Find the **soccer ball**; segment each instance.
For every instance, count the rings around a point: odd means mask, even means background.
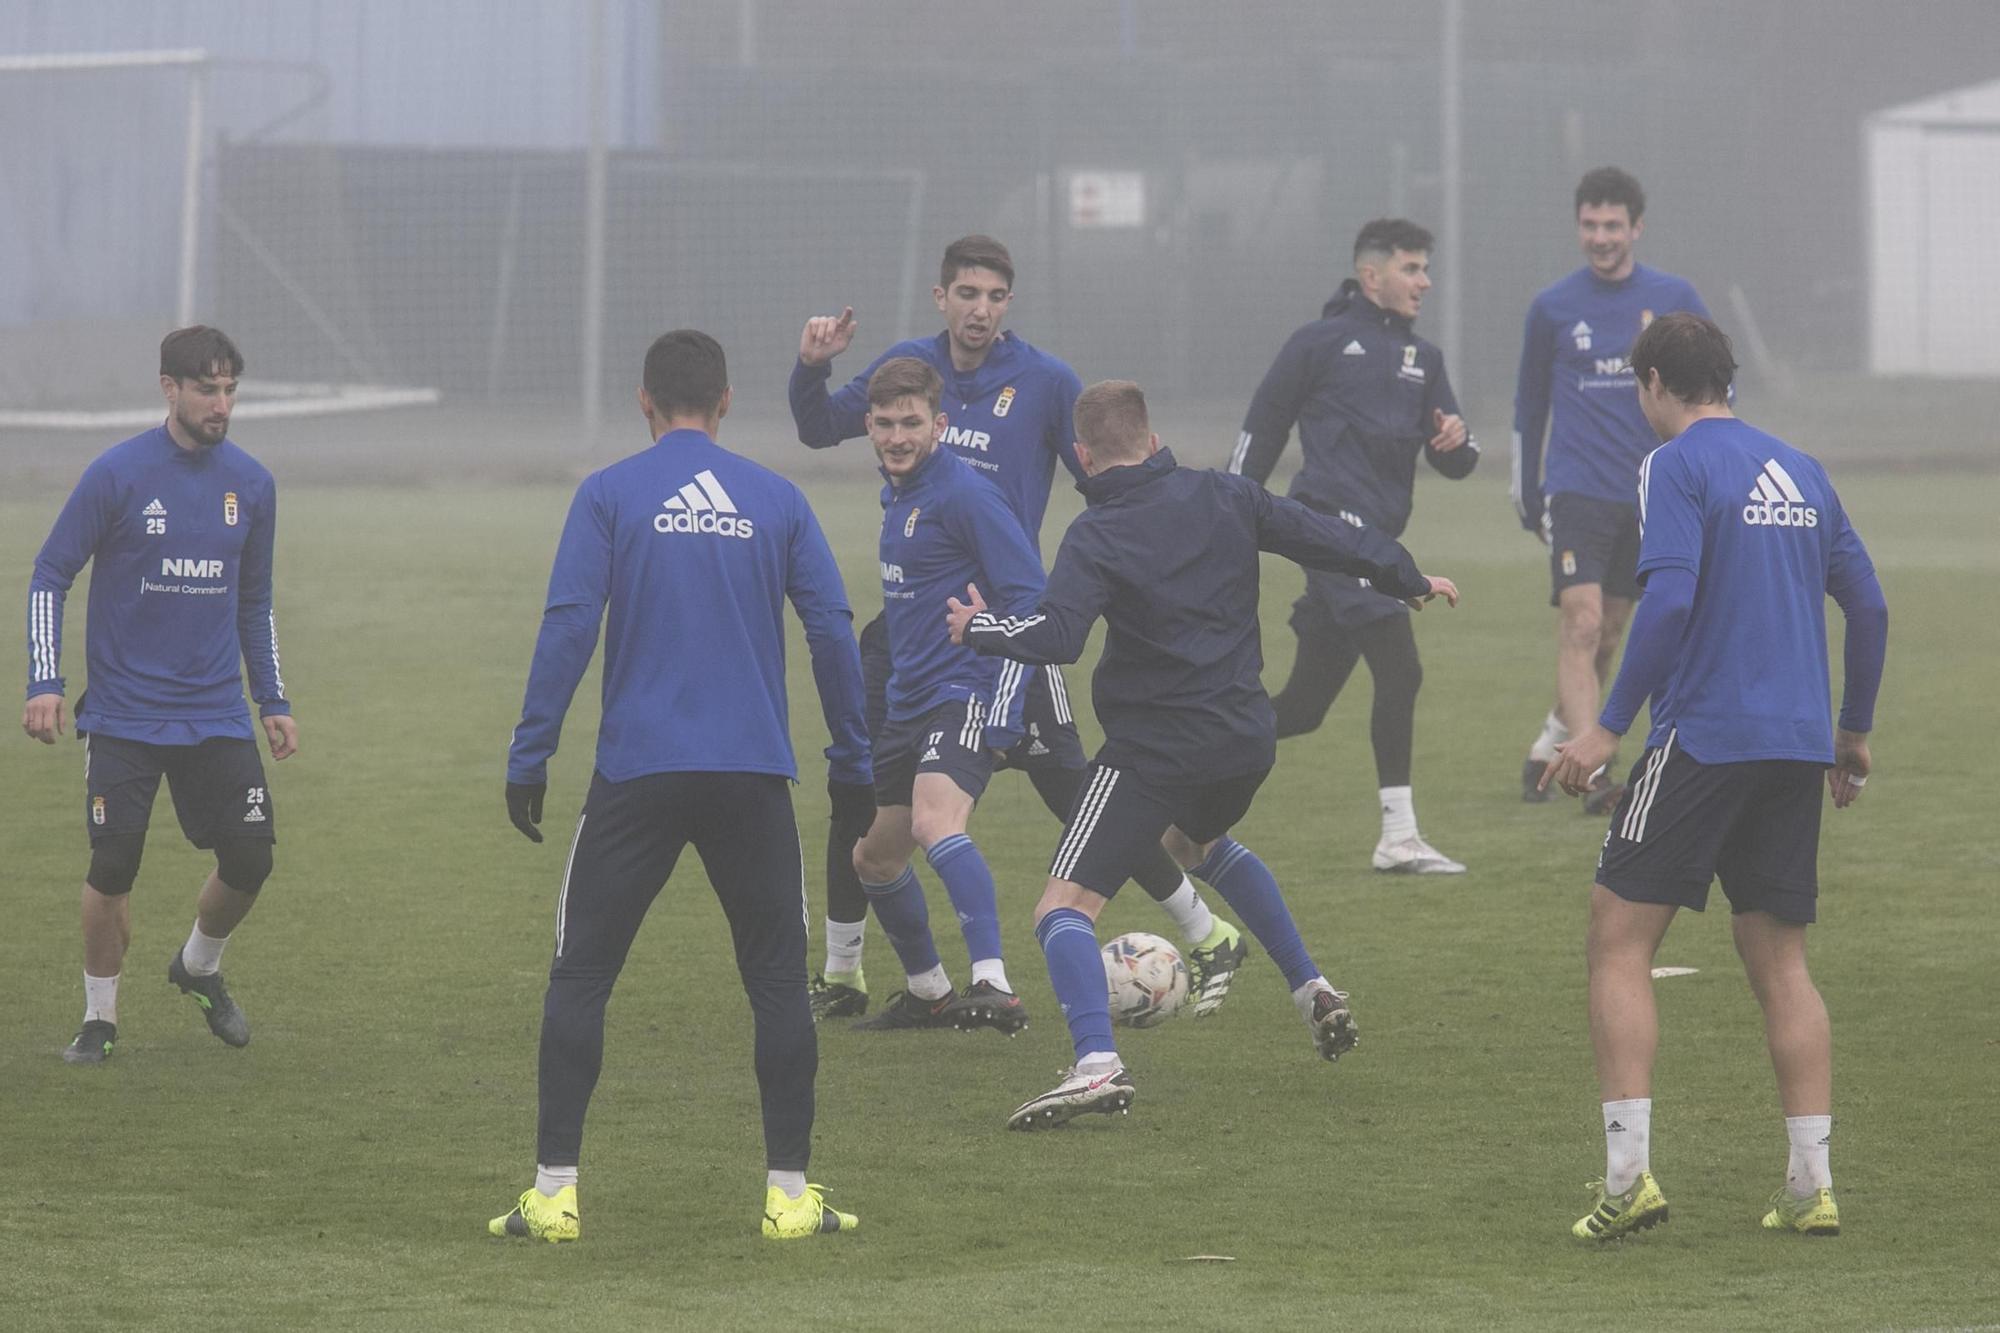
[[[1142,1028],[1157,1025],[1174,1016],[1188,996],[1189,974],[1180,952],[1168,940],[1142,931],[1120,935],[1103,946],[1101,952],[1106,973],[1112,1019],[1120,1025]]]

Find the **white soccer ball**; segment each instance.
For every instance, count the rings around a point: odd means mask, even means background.
[[[1166,939],[1144,932],[1129,932],[1108,942],[1101,949],[1107,979],[1111,1016],[1116,1024],[1142,1028],[1158,1025],[1176,1014],[1187,997],[1189,985],[1188,969],[1179,951]]]

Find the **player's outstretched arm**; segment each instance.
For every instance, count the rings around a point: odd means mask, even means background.
[[[785,591],[805,629],[817,691],[832,743],[825,752],[832,784],[857,788],[873,784],[865,715],[865,695],[861,663],[852,626],[852,614],[845,589],[825,536],[802,493],[795,493],[796,512],[793,519]],[[832,792],[836,805],[859,799]]]
[[[597,498],[597,475],[585,480],[575,496],[558,547],[519,721],[514,733],[507,765],[507,801],[510,818],[533,841],[541,841],[522,818],[530,802],[537,810],[546,785],[546,762],[556,752],[566,711],[594,652],[609,588],[612,550],[609,514]]]
[[[828,393],[832,359],[848,347],[858,327],[851,306],[839,316],[814,316],[807,321],[801,335],[799,358],[792,370],[787,393],[799,440],[810,448],[827,448],[865,433],[866,381],[881,359],[839,389]]]
[[[1346,573],[1365,578],[1381,593],[1418,603],[1442,592],[1419,571],[1407,549],[1381,532],[1323,515],[1289,498],[1274,496],[1257,487],[1251,494],[1260,549],[1277,554],[1307,567]]]
[[[1631,726],[1640,708],[1665,682],[1675,666],[1692,615],[1697,579],[1693,571],[1675,564],[1653,569],[1645,579],[1645,594],[1634,613],[1618,674],[1599,720],[1583,734],[1558,747],[1558,759],[1544,773],[1537,789],[1544,790],[1553,783],[1572,796],[1584,795],[1598,771],[1614,756],[1620,739]]]

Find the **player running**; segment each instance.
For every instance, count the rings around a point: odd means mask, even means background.
[[[248,1044],[251,1029],[218,970],[226,943],[252,908],[272,869],[275,813],[244,698],[244,671],[274,761],[298,752],[298,732],[279,672],[272,588],[276,492],[271,473],[226,438],[244,358],[221,330],[196,325],[167,334],[160,348],[160,383],[168,411],[164,424],[105,451],[85,471],[36,558],[28,597],[29,681],[21,726],[29,736],[52,745],[63,732],[65,681],[60,672],[64,603],[78,572],[93,563],[86,646],[89,687],[76,705],[76,733],[84,741],[91,863],[81,892],[86,1014],[63,1058],[74,1064],[100,1064],[116,1050],[118,986],[130,934],[130,901],[160,780],[166,777],[184,836],[217,859],[199,894],[194,928],[167,968],[167,979],[197,1003],[211,1032],[233,1048]]]
[[[1559,608],[1556,702],[1522,767],[1522,797],[1529,801],[1548,800],[1542,778],[1557,746],[1593,718],[1640,588],[1635,572],[1640,527],[1633,496],[1639,462],[1657,443],[1637,405],[1627,354],[1637,336],[1656,316],[1675,311],[1708,312],[1688,281],[1637,263],[1632,249],[1643,231],[1644,193],[1636,179],[1613,166],[1587,172],[1573,195],[1577,232],[1586,265],[1536,295],[1526,318],[1515,402],[1512,494],[1522,525],[1550,547],[1553,605]],[[1621,794],[1608,779],[1584,801],[1586,812],[1603,814]]]
[[[1730,903],[1735,942],[1763,1014],[1790,1146],[1786,1178],[1761,1220],[1767,1230],[1837,1235],[1839,1218],[1830,1178],[1831,1050],[1827,1012],[1806,965],[1806,926],[1815,919],[1822,772],[1838,810],[1857,798],[1871,768],[1868,737],[1886,649],[1888,609],[1868,555],[1819,462],[1734,417],[1727,400],[1735,367],[1728,339],[1705,317],[1662,315],[1639,338],[1629,354],[1644,415],[1663,444],[1645,459],[1637,492],[1643,530],[1636,568],[1646,589],[1614,687],[1598,721],[1563,746],[1543,780],[1581,795],[1649,698],[1652,730],[1606,835],[1592,895],[1588,944],[1590,1016],[1608,1160],[1593,1209],[1572,1226],[1578,1238],[1606,1240],[1668,1220],[1668,1204],[1649,1167],[1651,1075],[1659,1034],[1649,969],[1658,946],[1679,907],[1700,911],[1717,876]],[[1829,594],[1846,617],[1844,692],[1837,732],[1830,727],[1825,608]]]
[[[584,479],[562,531],[506,780],[509,819],[537,844],[550,756],[604,620],[603,708],[592,781],[563,874],[541,1033],[536,1181],[488,1231],[555,1242],[579,1240],[578,1167],[586,1110],[602,1065],[605,1006],[644,916],[688,845],[693,845],[728,920],[741,979],[752,1009],[767,1166],[762,1235],[775,1240],[851,1231],[857,1218],[831,1208],[805,1175],[811,1149],[818,1044],[807,995],[804,889],[790,786],[798,771],[789,735],[782,603],[789,598],[804,625],[831,744],[826,754],[835,807],[845,818],[872,807],[859,661],[846,594],[815,515],[797,486],[715,443],[731,400],[723,349],[705,333],[683,329],[660,336],[648,351],[638,400],[655,445]]]
[[[1138,857],[1160,842],[1235,908],[1283,973],[1319,1054],[1332,1061],[1354,1047],[1358,1034],[1345,994],[1333,988],[1305,948],[1272,873],[1255,854],[1226,835],[1246,812],[1276,757],[1272,709],[1262,687],[1258,608],[1259,552],[1268,550],[1303,564],[1365,575],[1377,592],[1418,603],[1438,594],[1457,602],[1451,582],[1421,575],[1405,549],[1376,529],[1346,525],[1226,472],[1181,470],[1150,429],[1143,395],[1135,383],[1109,380],[1083,391],[1075,410],[1087,508],[1066,532],[1040,605],[1029,615],[1006,615],[988,609],[978,587],[947,603],[951,633],[980,653],[1045,664],[1076,661],[1097,618],[1107,620],[1105,647],[1093,679],[1093,699],[1106,739],[1058,846],[1036,916],[1036,932],[1071,1033],[1077,1062],[1054,1089],[1017,1107],[1007,1124],[1021,1130],[1128,1107],[1135,1090],[1113,1043],[1105,975],[1093,924]]]
[[[1297,422],[1304,462],[1289,488],[1291,497],[1320,512],[1400,538],[1411,512],[1417,455],[1454,481],[1471,474],[1480,452],[1460,415],[1440,350],[1412,331],[1428,288],[1432,233],[1405,219],[1377,219],[1362,227],[1353,246],[1354,273],[1326,305],[1321,318],[1292,334],[1254,395],[1229,469],[1266,484]],[[1414,709],[1423,674],[1406,604],[1377,594],[1352,573],[1308,568],[1304,593],[1295,603],[1291,623],[1299,643],[1289,681],[1272,701],[1279,740],[1317,729],[1359,659],[1368,663],[1374,689],[1371,735],[1383,825],[1371,862],[1377,871],[1460,875],[1466,867],[1432,848],[1418,830],[1411,785]]]
[[[788,391],[799,439],[814,449],[864,435],[871,377],[891,358],[912,357],[934,366],[944,383],[945,446],[999,489],[1035,550],[1057,461],[1082,480],[1072,450],[1072,409],[1081,384],[1071,367],[1002,328],[1013,297],[1014,268],[1007,248],[991,237],[972,234],[947,246],[933,297],[946,325],[939,335],[897,343],[843,387],[828,393],[832,359],[848,348],[858,327],[852,310],[807,320]],[[1211,1013],[1221,1004],[1246,952],[1239,929],[1215,915],[1163,850],[1138,860],[1134,877],[1171,917],[1188,950],[1195,1014]],[[827,959],[823,975],[813,981],[815,1017],[820,1019],[862,1014],[869,1006],[862,960],[867,903],[849,852],[866,827],[836,822],[827,851]],[[1034,673],[1025,698],[1022,737],[995,765],[1024,771],[1051,812],[1064,819],[1082,784],[1086,764],[1061,675],[1053,669]],[[883,616],[876,616],[859,634],[872,736],[882,731],[889,656]]]

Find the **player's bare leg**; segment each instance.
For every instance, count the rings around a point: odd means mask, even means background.
[[[1806,965],[1806,926],[1780,920],[1764,912],[1745,912],[1732,917],[1736,947],[1763,1012],[1767,1042],[1776,1077],[1790,1145],[1785,1184],[1773,1197],[1762,1224],[1768,1229],[1795,1231],[1810,1235],[1837,1235],[1839,1230],[1838,1210],[1832,1195],[1829,1159],[1831,1124],[1831,1028],[1824,1003]]]
[[[1600,584],[1577,584],[1562,589],[1559,598],[1560,618],[1558,628],[1557,689],[1560,720],[1571,736],[1583,734],[1598,718],[1605,676],[1615,662],[1618,641],[1633,606],[1628,599],[1605,597]],[[1624,791],[1614,774],[1615,757],[1604,776],[1584,799],[1585,814],[1607,815]],[[1615,612],[1611,603],[1622,604]]]
[[[916,843],[923,847],[929,864],[945,886],[961,926],[971,964],[972,980],[948,1011],[952,1022],[962,1028],[991,1027],[1013,1036],[1027,1025],[1027,1010],[1007,978],[1000,942],[996,885],[984,857],[966,832],[976,799],[945,772],[923,772],[914,778],[911,829]]]
[[[1677,909],[1671,905],[1627,902],[1599,884],[1592,889],[1587,944],[1590,1026],[1600,1089],[1606,1145],[1606,1170],[1590,1212],[1573,1224],[1572,1234],[1581,1239],[1605,1240],[1667,1221],[1667,1205],[1649,1168],[1650,1080],[1659,1037],[1651,974],[1652,959]]]

